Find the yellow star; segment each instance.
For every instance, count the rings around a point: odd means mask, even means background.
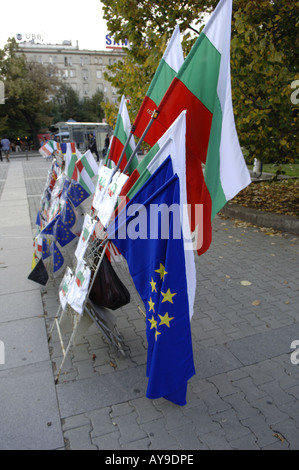
[[[157,322],[154,317],[153,315],[151,319],[148,319],[148,320],[151,324],[151,329],[155,328],[156,330],[157,328]]]
[[[172,294],[169,288],[168,291],[165,293],[161,292],[161,293],[163,296],[163,298],[162,303],[168,301],[173,304],[173,302],[172,297],[173,297],[178,294],[174,293]]]
[[[150,284],[152,288],[152,292],[157,292],[156,286],[156,282],[154,282],[153,277],[150,283]]]
[[[152,301],[151,297],[149,302],[148,300],[149,308],[150,306],[149,311],[150,313],[151,309],[155,314],[154,306],[156,304],[153,302]]]
[[[162,334],[160,332],[156,331],[155,336],[155,340],[157,341],[158,336]]]
[[[161,320],[161,323],[160,321],[159,326],[164,324],[168,326],[170,329],[170,321],[174,319],[174,317],[169,317],[167,312],[164,316],[159,315],[159,316]]]
[[[160,263],[160,268],[157,270],[154,271],[160,274],[160,278],[162,281],[162,279],[164,280],[165,275],[169,273],[165,271],[165,267]]]

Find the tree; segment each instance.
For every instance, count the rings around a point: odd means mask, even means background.
[[[233,102],[239,138],[249,161],[256,157],[268,161],[280,161],[291,160],[297,153],[297,144],[295,134],[298,116],[298,106],[291,104],[291,83],[299,78],[296,51],[298,45],[297,22],[299,1],[295,0],[233,0],[233,11],[231,57]],[[134,119],[164,51],[166,43],[173,31],[176,24],[180,25],[185,56],[188,53],[201,29],[204,16],[216,6],[219,0],[161,0],[157,1],[143,0],[101,0],[108,28],[116,40],[127,38],[130,43],[130,48],[123,63],[119,62],[108,68],[111,73],[105,76],[121,93],[131,97],[131,114]],[[112,117],[111,105],[108,110]]]
[[[40,128],[49,126],[51,122],[50,112],[52,108],[52,104],[50,98],[55,91],[58,81],[55,74],[55,69],[50,66],[46,67],[36,62],[27,62],[24,55],[19,53],[17,44],[14,39],[9,39],[7,45],[0,52],[0,76],[5,86],[5,104],[1,110],[1,116],[2,127],[6,127],[6,131],[15,135],[18,126],[26,127],[26,133],[30,130],[35,146],[39,148],[39,141],[37,135]]]
[[[101,91],[97,91],[91,98],[88,97],[81,99],[77,91],[74,90],[70,85],[63,83],[58,89],[52,99],[54,105],[51,114],[54,123],[61,121],[66,121],[71,118],[79,122],[101,122],[104,117],[104,111],[101,104],[103,101],[103,94]]]

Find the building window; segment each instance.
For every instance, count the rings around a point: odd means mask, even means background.
[[[75,78],[76,76],[76,70],[71,70],[69,71],[69,75],[71,78]]]
[[[83,80],[87,80],[88,78],[88,71],[87,69],[83,69],[82,72],[82,76]]]
[[[99,79],[103,78],[102,77],[102,71],[98,70],[96,72],[96,77]]]

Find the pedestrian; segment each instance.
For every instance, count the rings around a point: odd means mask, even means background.
[[[15,149],[16,153],[21,152],[20,139],[18,138],[16,142],[16,144]]]
[[[95,154],[97,158],[97,162],[99,162],[100,157],[97,149],[96,140],[93,134],[90,134],[89,147],[88,147],[91,152]]]
[[[9,139],[5,136],[1,141],[2,149],[6,158],[7,162],[10,162],[10,143]]]
[[[110,142],[109,136],[107,133],[105,140],[105,143],[106,155],[110,144]]]

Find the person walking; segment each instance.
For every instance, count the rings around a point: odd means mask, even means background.
[[[88,147],[91,152],[95,154],[97,158],[97,162],[99,162],[100,157],[97,149],[96,140],[93,134],[90,134],[89,147]]]
[[[11,144],[8,138],[6,136],[1,140],[2,150],[6,158],[7,162],[10,162],[10,146]]]

